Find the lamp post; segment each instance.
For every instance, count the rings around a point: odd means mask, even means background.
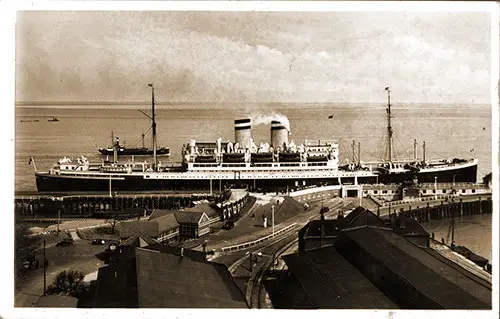
[[[273,204],[271,208],[272,208],[272,235],[274,238],[275,228],[274,213],[275,204],[274,206]]]
[[[435,199],[437,199],[437,176],[435,176],[434,179],[435,179],[434,186],[435,195]]]
[[[43,270],[44,268],[43,277],[43,294],[45,297],[46,293],[46,270],[48,262],[47,264],[46,260],[46,241],[44,238],[43,243]]]

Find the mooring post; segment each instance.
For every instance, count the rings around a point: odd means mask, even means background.
[[[482,214],[482,205],[481,196],[479,196],[479,214]]]
[[[459,203],[460,201],[460,216],[463,216],[463,201],[461,197]]]

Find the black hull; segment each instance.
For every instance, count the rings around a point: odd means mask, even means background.
[[[418,183],[432,183],[436,182],[441,183],[463,182],[468,183],[477,183],[477,165],[469,165],[471,166],[454,168],[449,167],[434,171],[420,171],[415,175],[415,173],[396,174],[381,174],[379,177],[379,183],[401,183],[413,180],[416,176]]]
[[[177,190],[182,191],[215,191],[233,188],[247,188],[251,190],[262,191],[276,191],[283,192],[287,190],[299,189],[316,185],[339,185],[339,178],[328,178],[302,179],[298,178],[288,179],[214,179],[210,180],[202,179],[144,179],[140,176],[127,176],[122,179],[113,179],[111,182],[111,191],[124,191],[128,192],[133,191],[173,191]],[[95,192],[108,192],[110,188],[110,184],[109,179],[99,179],[87,177],[77,178],[71,178],[54,175],[39,174],[36,177],[37,188],[39,192],[78,192],[84,191]],[[358,182],[364,184],[369,184],[376,183],[376,177],[358,177]],[[340,183],[347,184],[354,184],[354,178],[343,178]]]
[[[147,149],[122,149],[124,150],[119,150],[117,153],[118,156],[130,156],[134,155],[143,156],[152,156],[153,154],[153,150]],[[157,149],[157,155],[169,155],[170,153],[169,149],[167,148]],[[113,152],[112,150],[104,149],[99,149],[99,152],[103,155],[113,156]]]
[[[355,184],[354,177],[336,178],[296,178],[254,179],[199,179],[145,179],[139,175],[129,175],[123,174],[120,179],[112,179],[111,184],[112,191],[162,191],[181,190],[204,191],[243,187],[251,190],[266,191],[283,191],[303,188],[315,185],[322,186],[344,184]],[[87,176],[73,177],[66,177],[62,175],[36,174],[36,184],[39,192],[85,191],[94,192],[107,192],[110,188],[109,179],[100,179]],[[477,164],[464,168],[435,172],[431,174],[418,174],[418,183],[433,183],[436,175],[438,183],[447,182],[453,182],[454,177],[456,182],[463,182],[476,183]],[[405,182],[409,176],[399,176],[394,175],[363,177],[358,175],[357,182],[361,184],[367,184],[384,183],[388,184]]]

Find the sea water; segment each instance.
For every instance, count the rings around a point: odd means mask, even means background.
[[[225,141],[234,139],[234,120],[248,117],[256,119],[279,114],[287,117],[290,123],[290,140],[300,143],[305,140],[336,140],[340,145],[340,160],[342,164],[353,159],[352,144],[361,143],[361,162],[382,160],[385,155],[387,133],[387,114],[383,104],[364,105],[318,104],[240,104],[170,104],[159,107],[156,114],[158,146],[170,147],[171,157],[159,157],[160,162],[180,162],[182,145],[192,140],[214,142],[219,136]],[[151,147],[151,121],[138,110],[151,113],[147,103],[134,105],[130,103],[126,105],[79,105],[48,107],[16,107],[15,126],[15,191],[36,191],[33,167],[27,164],[32,155],[39,171],[46,171],[58,160],[65,156],[73,158],[83,155],[92,161],[103,161],[97,148],[111,145],[111,134],[120,138],[121,143],[131,147],[142,145],[141,133],[145,133],[145,146]],[[414,139],[418,140],[417,157],[422,158],[422,142],[426,141],[426,158],[478,158],[478,180],[491,171],[492,140],[491,107],[482,105],[403,105],[394,107],[392,111],[393,139],[393,158],[411,159],[414,155]],[[464,218],[464,229],[458,223],[456,237],[464,236],[463,244],[487,258],[491,255],[491,219],[484,215]],[[261,124],[251,128],[255,144],[270,141],[270,125]],[[437,234],[438,238],[449,228],[446,222],[428,224],[429,229]],[[135,161],[151,160],[149,157],[135,157]],[[58,118],[59,122],[48,122],[54,116]],[[21,122],[21,120],[39,120],[39,122]]]

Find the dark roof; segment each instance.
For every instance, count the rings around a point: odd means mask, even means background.
[[[393,227],[394,232],[403,236],[410,235],[416,235],[429,236],[429,234],[418,221],[415,220],[401,215],[399,216],[398,216]]]
[[[333,219],[329,220],[314,220],[310,222],[304,227],[305,229],[304,238],[317,237],[324,237],[337,236],[340,230],[343,223],[342,219]]]
[[[345,259],[332,247],[327,247],[308,252],[304,252],[288,255],[283,257],[289,269],[294,276],[300,283],[304,291],[311,303],[311,308],[332,309],[393,309],[399,307],[381,292],[352,265]]]
[[[76,308],[78,303],[78,299],[74,297],[67,296],[51,295],[47,295],[45,296],[41,296],[36,303],[35,306],[38,307],[49,308],[47,307],[64,308]]]
[[[120,238],[128,238],[133,236],[139,234],[151,237],[157,237],[157,225],[146,220],[136,220],[134,221],[128,221],[120,222],[117,227],[119,234]]]
[[[120,238],[127,238],[132,236],[138,234],[155,238],[159,236],[163,232],[177,228],[178,228],[179,224],[177,222],[175,214],[172,211],[172,213],[159,216],[153,219],[122,222],[120,223],[118,228],[120,234]]]
[[[206,215],[204,212],[192,211],[176,211],[175,214],[176,221],[180,224],[189,223],[199,223],[204,213]]]
[[[207,262],[200,262],[174,254],[145,249],[137,247],[136,252],[137,280],[138,284],[139,307],[148,308],[248,308],[243,295],[234,282],[230,273],[226,267],[220,264]]]
[[[166,215],[172,214],[176,211],[175,210],[165,209],[153,209],[151,214],[148,219],[150,221],[155,219]]]
[[[482,284],[480,280],[474,280],[474,275],[460,270],[437,258],[426,249],[419,247],[392,231],[373,227],[364,227],[342,231],[339,237],[343,239],[336,242],[336,246],[341,245],[346,238],[355,242],[358,247],[369,254],[379,262],[410,284],[417,290],[441,306],[446,309],[491,309],[491,285]]]
[[[135,234],[119,244],[122,246],[139,247],[146,247],[150,245],[153,245],[159,242],[147,236],[142,235],[138,234]]]
[[[164,253],[175,254],[173,255],[181,256],[181,253],[185,258],[189,258],[195,261],[203,262],[207,262],[205,254],[201,251],[189,249],[185,248],[181,250],[181,246],[174,246],[170,245],[156,244],[157,245],[152,245],[148,247],[147,248],[151,250],[155,250]]]
[[[210,218],[216,217],[220,215],[220,209],[216,206],[214,202],[209,202],[211,203],[203,203],[199,205],[192,207],[184,209],[183,211],[190,212],[204,212]]]
[[[150,221],[152,223],[156,225],[157,233],[159,234],[166,231],[174,229],[179,227],[175,214],[173,212],[170,214],[164,215],[156,218]]]
[[[359,206],[351,212],[345,217],[343,222],[344,224],[344,228],[358,227],[367,225],[374,226],[383,227],[387,227],[383,221],[375,214],[369,210]]]

